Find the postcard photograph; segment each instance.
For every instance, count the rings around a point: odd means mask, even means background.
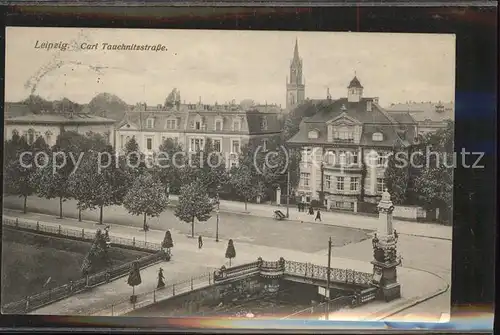
[[[472,153],[454,151],[455,36],[451,34],[415,34],[278,31],[119,29],[8,27],[6,31],[2,245],[2,314],[174,317],[181,316],[244,319],[449,321],[452,254],[453,169]]]

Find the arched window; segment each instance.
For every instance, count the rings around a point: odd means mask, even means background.
[[[372,138],[373,141],[383,141],[383,134],[379,132],[375,132],[377,133],[373,133]]]
[[[50,145],[52,136],[52,132],[50,131],[46,131],[45,135],[46,137],[46,143]]]

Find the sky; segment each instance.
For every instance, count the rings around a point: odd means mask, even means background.
[[[421,34],[251,31],[63,28],[6,27],[5,101],[19,101],[33,93],[50,100],[66,98],[79,103],[86,103],[99,93],[106,92],[115,94],[131,105],[143,100],[149,105],[162,104],[172,88],[180,89],[182,101],[195,103],[200,100],[208,104],[251,99],[258,103],[281,104],[284,108],[286,100],[286,83],[296,38],[303,63],[303,74],[306,86],[306,97],[314,99],[326,97],[327,87],[333,99],[347,96],[347,86],[355,73],[364,87],[364,96],[379,97],[382,105],[410,101],[453,101],[455,92],[455,36],[451,34]],[[168,50],[160,51],[101,50],[103,43],[116,44],[163,44]],[[70,44],[67,50],[35,48],[45,42],[66,42]],[[84,50],[81,43],[98,44],[98,50]]]

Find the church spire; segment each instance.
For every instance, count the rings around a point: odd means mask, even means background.
[[[299,61],[300,59],[298,49],[298,41],[297,37],[295,43],[294,52],[293,61]]]

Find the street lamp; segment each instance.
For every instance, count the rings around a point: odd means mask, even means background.
[[[219,219],[220,201],[220,194],[219,196],[220,189],[220,185],[217,185],[217,201],[216,218],[216,242],[219,242]]]
[[[289,218],[289,209],[290,191],[290,173],[289,168],[288,166],[287,173],[287,193],[286,202],[287,200],[286,207],[286,218]]]
[[[328,260],[327,265],[328,263],[327,272],[327,283],[326,294],[325,294],[327,299],[326,306],[326,312],[325,319],[328,320],[329,318],[329,313],[330,287],[331,267],[331,258],[332,244],[332,240],[330,236],[328,244]]]

